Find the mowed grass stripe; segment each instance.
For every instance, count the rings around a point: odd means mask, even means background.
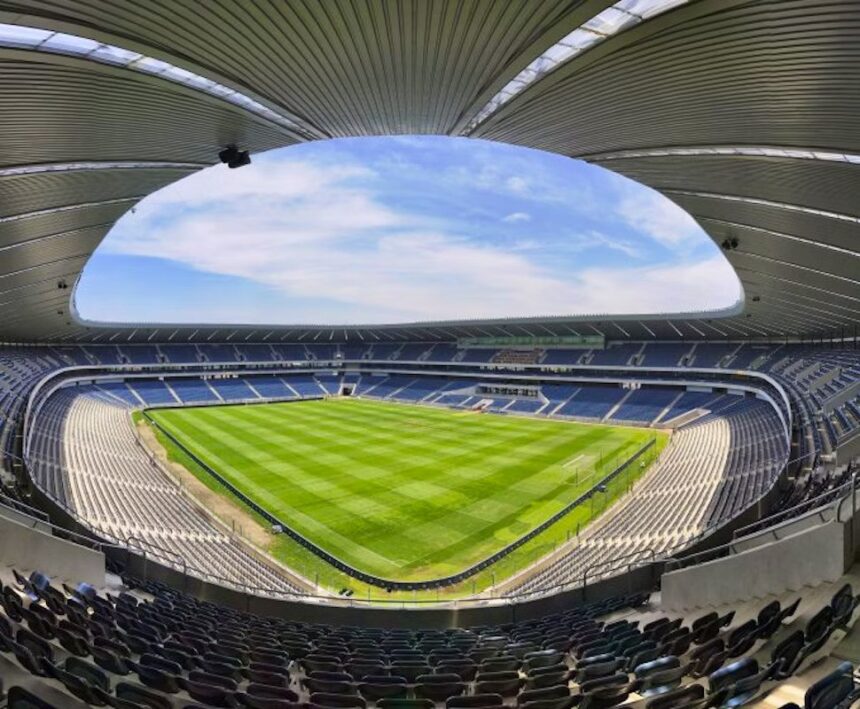
[[[467,495],[466,498],[448,500],[439,502],[439,506],[448,506],[448,510],[444,511],[446,512],[450,510],[450,504],[461,504],[467,502],[469,498],[475,495]],[[464,484],[452,487],[450,485],[446,488],[442,488],[438,486],[435,488],[440,490],[444,489],[456,491],[460,488],[471,483],[467,479]],[[414,489],[416,485],[407,485],[406,488],[398,488],[399,492],[407,494],[409,496],[415,498],[406,490],[410,488]],[[419,475],[419,479],[423,481],[419,485],[431,485],[433,484],[430,478],[423,477]],[[522,446],[522,455],[525,455],[531,451],[528,446]],[[409,466],[410,473],[413,474],[417,472],[415,466]],[[480,449],[473,454],[477,457],[481,457],[482,453]],[[497,474],[501,475],[505,473],[504,467],[497,471]],[[397,500],[396,504],[401,507],[407,503]],[[505,456],[504,450],[508,446],[502,446],[501,456]],[[486,446],[495,446],[494,442],[490,441]],[[494,463],[493,458],[488,458],[488,463]],[[338,465],[343,465],[345,461],[337,461]],[[419,502],[423,500],[427,495],[422,495]],[[349,492],[356,492],[354,486]],[[262,445],[262,443],[258,441],[258,445]],[[444,473],[440,473],[440,477],[445,474]],[[402,465],[403,461],[398,463]],[[360,461],[355,461],[353,462],[357,463]],[[405,514],[408,514],[408,509]],[[483,482],[479,483],[483,485]]]
[[[296,508],[286,504],[283,497],[284,487],[270,484],[260,485],[257,479],[247,477],[244,471],[235,465],[236,457],[228,452],[223,456],[215,451],[223,446],[223,436],[213,437],[203,431],[198,421],[197,425],[186,423],[176,425],[171,431],[181,443],[243,491],[256,502],[295,528],[313,540],[325,539],[326,543],[321,545],[337,556],[355,545],[350,538],[343,537],[333,528],[326,525],[312,515],[313,510]],[[386,567],[391,561],[367,548],[361,548],[360,555],[365,563],[380,567]]]
[[[470,527],[473,525],[468,525]]]
[[[463,501],[462,500],[458,500],[454,499],[456,500],[451,500],[445,501],[445,505],[456,504]],[[474,528],[474,524],[465,524],[466,529],[470,529]],[[451,508],[448,505],[446,512],[449,512]],[[208,411],[216,411],[211,409]],[[384,533],[388,533],[386,529]],[[229,433],[228,436],[229,438]],[[258,444],[259,446],[259,441]]]
[[[411,503],[425,504],[427,495],[415,496],[406,495],[401,492],[401,487],[392,482],[390,474],[388,484],[383,485],[360,473],[361,460],[337,460],[331,466],[329,460],[325,461],[326,465],[339,472],[337,484],[331,483],[331,488],[328,492],[328,498],[342,499],[342,503],[350,513],[356,514],[360,513],[385,514],[387,510],[399,510],[397,517],[408,516],[408,509]],[[319,467],[319,462],[293,452],[291,464],[299,468]],[[319,501],[319,494],[308,489],[300,478],[292,482],[309,493],[308,499],[304,500],[304,504],[311,505]],[[367,500],[362,498],[369,497],[387,508],[385,509],[350,509],[352,503],[367,505]],[[262,441],[250,430],[246,428],[243,436],[251,443],[262,445]],[[312,438],[322,445],[327,441],[325,436],[313,434]],[[221,435],[229,440],[233,435],[227,432],[222,432]],[[263,454],[257,454],[255,462],[260,463]],[[332,457],[327,450],[326,458]],[[408,479],[401,475],[405,483]]]
[[[424,515],[431,523],[436,519],[445,518],[447,534],[454,541],[463,536],[459,531],[463,531],[472,534],[476,527],[481,527],[485,520],[476,520],[480,523],[475,525],[476,519],[468,517],[468,507],[458,510],[457,505],[468,505],[470,500],[481,494],[483,488],[493,490],[495,477],[505,480],[510,479],[508,471],[510,467],[490,461],[496,467],[487,469],[481,479],[466,479],[461,482],[454,481],[448,486],[452,493],[461,492],[460,496],[441,499],[436,501],[420,499],[415,501],[419,505],[429,505],[438,512],[428,515],[426,509]],[[394,501],[400,509],[397,516],[385,520],[388,524],[380,526],[380,535],[387,535],[396,532],[403,519],[414,517],[419,510],[415,506],[403,501]],[[589,438],[605,437],[609,432],[604,429],[596,429],[589,433]],[[545,457],[555,460],[554,447],[542,452]],[[510,489],[506,485],[500,492],[509,498]],[[538,489],[543,493],[551,487],[543,485]],[[540,476],[542,471],[537,470],[532,477],[536,478]],[[501,457],[506,457],[504,445],[501,452]],[[517,508],[511,504],[505,512]],[[517,460],[512,465],[521,466],[521,461]],[[368,510],[350,510],[355,512]],[[414,466],[410,472],[415,473]],[[361,505],[361,500],[356,500]]]
[[[236,407],[210,407],[154,412],[155,417],[191,450],[265,507],[324,548],[363,570],[393,578],[429,578],[458,570],[490,554],[542,522],[594,483],[583,475],[577,482],[563,464],[581,454],[587,459],[624,459],[653,435],[647,431],[508,416],[460,414],[446,409],[363,400],[331,400]]]
[[[370,485],[364,480],[357,480],[343,493],[343,485],[337,485],[338,491],[324,499],[314,493],[311,500],[308,495],[298,509],[312,515],[318,504],[330,505],[333,499],[340,502],[342,515],[336,518],[329,516],[325,523],[332,531],[341,534],[341,523],[348,525],[351,532],[361,534],[364,542],[371,541],[374,536],[389,536],[403,530],[403,524],[421,512],[422,506],[427,517],[428,505],[440,508],[435,517],[444,517],[445,526],[436,532],[438,538],[456,541],[463,537],[459,530],[471,531],[487,523],[483,520],[472,518],[457,506],[469,503],[470,497],[465,495],[456,495],[457,490],[446,490],[445,495],[435,500],[429,500],[424,497],[410,501],[400,494],[401,487],[391,490],[375,485]],[[229,444],[233,436],[225,431],[218,436]],[[398,543],[394,550],[385,553],[394,554],[404,547]],[[390,558],[391,562],[403,562],[399,556]],[[300,525],[295,525],[301,532],[311,532]],[[289,523],[288,511],[281,513]],[[506,504],[507,512],[515,508]],[[253,436],[248,441],[254,443]],[[271,505],[267,509],[275,511]],[[293,502],[293,508],[299,503]],[[360,493],[364,486],[364,494]]]

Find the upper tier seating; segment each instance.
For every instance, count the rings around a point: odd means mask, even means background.
[[[734,355],[726,366],[730,369],[748,369],[756,365],[765,358],[769,357],[773,351],[773,347],[766,345],[756,345],[744,344]]]
[[[0,449],[5,467],[12,468],[16,428],[24,412],[30,390],[49,372],[68,366],[68,362],[64,361],[49,348],[0,348]]]
[[[638,353],[642,348],[642,344],[638,343],[609,343],[605,349],[599,350],[593,350],[593,355],[587,364],[595,366],[624,366],[628,365],[632,357]]]
[[[178,345],[160,345],[159,349],[166,358],[168,362],[175,364],[192,363],[200,362],[200,356],[196,345]]]
[[[235,348],[231,345],[218,345],[208,344],[198,348],[207,362],[234,362],[238,361],[238,355]]]
[[[306,345],[306,348],[310,356],[310,360],[323,361],[332,361],[336,359],[337,349],[335,345],[319,344],[314,343]]]
[[[76,346],[57,346],[50,348],[51,353],[64,365],[75,366],[88,366],[96,364],[95,360],[88,355],[83,348]]]
[[[692,354],[691,366],[699,368],[719,368],[723,362],[735,351],[739,348],[739,344],[735,343],[697,343]]]
[[[585,354],[585,350],[557,348],[547,349],[542,364],[549,365],[572,365],[578,363],[581,357]]]
[[[458,349],[453,345],[444,343],[434,344],[428,355],[427,361],[432,362],[450,362],[457,355]]]
[[[425,343],[404,344],[398,351],[397,349],[390,358],[399,361],[419,361],[431,346]]]
[[[461,361],[465,363],[488,363],[493,359],[497,352],[495,349],[483,348],[469,348],[464,350],[460,350],[459,356]]]
[[[648,343],[642,353],[642,357],[639,363],[643,366],[656,367],[672,367],[683,366],[686,362],[686,357],[690,352],[693,346],[689,343]]]
[[[309,354],[306,348],[301,344],[272,344],[272,349],[278,360],[290,362],[294,361],[299,362],[303,362],[309,359]]]
[[[159,364],[161,360],[157,347],[149,345],[124,345],[119,347],[121,356],[129,363],[134,364]]]
[[[122,363],[120,352],[117,346],[83,346],[82,348],[85,352],[93,361],[96,364],[114,365]]]
[[[536,364],[541,361],[544,355],[544,350],[535,348],[530,349],[506,349],[498,351],[492,358],[492,363],[497,364],[526,365]]]
[[[257,344],[241,344],[234,347],[242,361],[249,362],[270,362],[276,359],[275,353],[269,345]]]
[[[193,403],[216,402],[220,401],[215,393],[205,381],[197,378],[177,378],[166,380],[175,395],[184,403]]]
[[[677,388],[644,387],[630,392],[619,407],[612,414],[610,419],[614,421],[625,421],[649,423],[656,419],[663,410],[679,398],[679,392]]]

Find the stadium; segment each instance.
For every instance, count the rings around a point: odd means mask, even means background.
[[[0,1],[0,708],[247,707],[251,709],[544,709],[752,707],[846,709],[860,702],[860,582],[856,463],[860,450],[860,4],[847,0],[241,0],[121,2]],[[305,324],[97,322],[79,314],[75,298],[83,270],[118,221],[145,199],[219,164],[240,175],[268,151],[351,137],[425,135],[480,139],[584,161],[651,188],[682,209],[703,229],[739,280],[743,298],[729,309],[698,311],[679,298],[674,312]]]

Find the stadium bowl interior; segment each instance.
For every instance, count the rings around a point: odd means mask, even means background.
[[[858,199],[860,192],[860,5],[852,0],[449,0],[145,2],[0,2],[0,583],[0,707],[62,707],[450,707],[850,707],[857,699],[855,458],[860,450]],[[118,219],[148,194],[221,160],[238,169],[263,150],[338,137],[397,134],[466,136],[510,143],[587,160],[654,188],[692,215],[720,248],[740,279],[744,300],[730,311],[533,318],[349,325],[94,323],[79,318],[72,296],[85,263]],[[396,464],[364,498],[311,464],[297,467],[277,497],[271,483],[238,475],[222,456],[295,458],[308,437],[345,436],[359,424],[398,462],[433,445],[446,450],[467,429],[499,452],[495,491],[473,483],[468,454],[452,460],[455,474],[406,480]],[[616,443],[612,455],[583,444],[549,453],[540,437],[555,428]],[[385,525],[395,513],[436,531],[423,534]],[[548,459],[544,469],[522,453],[528,439]],[[410,503],[393,494],[410,484]],[[363,460],[349,458],[354,479]]]

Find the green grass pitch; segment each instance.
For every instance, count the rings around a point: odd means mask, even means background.
[[[455,573],[483,559],[539,525],[656,435],[652,430],[467,412],[433,407],[356,399],[332,399],[315,401],[236,406],[152,410],[151,416],[190,450],[265,508],[321,547],[358,569],[393,580],[427,580]]]

